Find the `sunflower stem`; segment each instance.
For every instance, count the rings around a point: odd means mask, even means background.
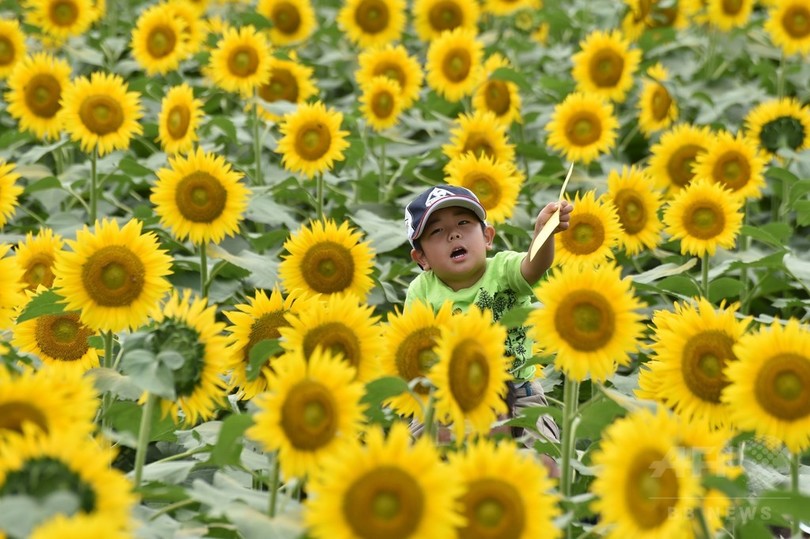
[[[709,296],[709,291],[710,287],[709,282],[709,264],[710,256],[708,252],[705,252],[703,255],[701,267],[702,277],[702,283],[703,293],[705,298],[710,301]]]
[[[252,109],[252,124],[253,132],[254,152],[255,166],[254,185],[262,185],[263,183],[261,163],[261,142],[259,124],[259,114],[258,110],[259,106],[259,101],[258,89],[254,89],[254,101]]]
[[[89,223],[91,226],[95,223],[97,215],[97,198],[98,194],[97,191],[98,187],[97,182],[97,169],[98,151],[95,146],[91,154],[91,174],[90,197],[89,219]]]
[[[103,332],[104,348],[103,367],[108,368],[112,368],[113,364],[113,338],[114,336],[112,331]],[[113,397],[111,392],[108,391],[104,393],[102,400],[101,415],[101,422],[102,432],[106,431],[109,427],[109,420],[108,413],[112,403]]]
[[[563,418],[561,448],[562,454],[561,459],[560,488],[563,498],[567,500],[571,497],[573,481],[573,472],[572,461],[575,455],[575,430],[574,420],[576,416],[577,410],[579,391],[579,382],[566,377],[564,384],[564,397]],[[570,524],[566,528],[566,537],[571,537],[572,531]]]
[[[386,191],[387,187],[386,182],[386,140],[381,138],[380,141],[379,173],[378,202],[383,202],[387,194]]]
[[[776,94],[776,99],[781,99],[785,94],[785,55],[783,50],[780,55],[780,60],[777,69]]]
[[[425,406],[424,417],[424,435],[434,442],[436,441],[435,406],[435,398],[432,389],[429,394],[428,400]]]
[[[707,520],[704,512],[702,507],[698,506],[695,511],[696,521],[697,526],[699,531],[699,537],[706,539],[712,539],[713,536],[709,528]]]
[[[155,395],[147,392],[146,400],[142,411],[137,442],[134,473],[134,483],[137,488],[141,485],[142,477],[149,441],[152,413],[157,399]]]
[[[749,291],[749,275],[747,265],[743,264],[741,267],[741,276],[740,276],[742,287],[740,306],[740,310],[743,315],[748,314],[748,306],[751,299],[751,291]],[[746,234],[742,236],[742,240],[737,251],[741,253],[746,253],[750,246],[750,237]],[[749,209],[750,204],[747,200],[743,207],[743,226],[748,225]]]
[[[275,452],[270,455],[271,461],[271,473],[269,489],[269,503],[268,514],[272,518],[276,515],[276,506],[279,483],[280,470],[278,452]]]
[[[206,244],[199,244],[200,258],[200,292],[203,298],[207,298],[209,285],[208,280],[207,246]]]
[[[791,452],[791,464],[790,468],[791,476],[791,490],[797,499],[800,493],[799,482],[799,473],[801,452]],[[794,514],[791,525],[791,537],[801,537],[800,532],[800,517]]]
[[[324,217],[324,183],[323,174],[319,173],[316,177],[316,188],[317,192],[316,199],[316,207],[318,218],[323,221]]]
[[[615,156],[618,160],[629,144],[640,130],[639,124],[637,121],[630,130],[625,136],[617,147]]]

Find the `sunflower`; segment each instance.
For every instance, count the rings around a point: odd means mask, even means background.
[[[460,28],[476,32],[480,13],[480,8],[478,2],[474,0],[414,0],[412,11],[414,20],[414,27],[419,38],[424,41],[430,42],[439,37],[443,32],[450,31]]]
[[[506,16],[511,15],[521,10],[540,10],[543,6],[542,0],[485,0],[483,8],[484,12],[497,16]]]
[[[582,381],[589,375],[596,382],[604,381],[614,373],[616,364],[624,365],[630,362],[629,354],[634,351],[643,331],[640,315],[636,311],[642,306],[633,294],[630,280],[621,278],[621,268],[611,265],[605,265],[595,268],[572,266],[555,272],[534,290],[543,307],[531,312],[526,323],[534,327],[530,330],[530,337],[549,354],[556,354],[555,368],[575,380]]]
[[[81,310],[80,319],[85,325],[95,330],[116,332],[125,328],[136,329],[147,321],[152,310],[171,286],[165,277],[171,273],[172,258],[161,249],[154,233],[141,234],[142,222],[132,219],[120,228],[116,221],[104,219],[100,224],[97,220],[93,233],[86,226],[77,232],[76,240],[66,240],[71,252],[64,251],[57,253],[54,269],[55,278],[54,285],[65,298],[66,310]]]
[[[270,61],[270,77],[267,83],[260,86],[257,93],[259,98],[268,103],[283,101],[299,104],[306,102],[309,98],[317,94],[318,90],[313,81],[313,69],[309,68],[294,60],[286,60],[272,57]],[[269,121],[275,122],[279,121],[279,117],[269,112],[263,107],[259,107],[259,112],[262,117]]]
[[[333,220],[312,221],[310,226],[303,227],[284,243],[284,248],[289,252],[279,266],[278,275],[285,290],[290,294],[301,296],[314,296],[350,293],[355,295],[363,300],[374,285],[370,275],[373,268],[373,251],[368,243],[361,241],[361,233],[350,227],[348,221],[344,221],[338,226]]]
[[[182,33],[187,55],[192,55],[198,52],[202,49],[205,39],[204,24],[200,17],[201,14],[199,4],[199,0],[168,0],[163,4],[172,16],[182,21]]]
[[[592,506],[600,516],[600,531],[606,532],[609,539],[631,537],[641,539],[657,539],[663,537],[690,537],[693,513],[700,498],[701,489],[690,461],[677,446],[678,423],[664,412],[654,413],[646,409],[640,409],[626,417],[615,421],[604,431],[600,447],[592,456],[593,464],[600,470],[589,490],[598,497]]]
[[[471,309],[453,316],[441,327],[435,350],[438,360],[430,370],[429,377],[435,387],[436,410],[437,418],[453,425],[457,442],[461,443],[466,433],[466,422],[470,423],[473,434],[487,434],[498,415],[507,412],[503,398],[506,388],[506,381],[510,379],[508,369],[512,360],[504,356],[504,343],[506,339],[506,329],[501,325],[493,322],[490,310]]]
[[[105,515],[88,515],[81,513],[77,513],[69,517],[59,513],[33,530],[28,539],[52,539],[56,537],[60,539],[128,539],[133,535],[126,530],[115,528],[120,524],[114,519]]]
[[[651,149],[651,155],[648,169],[650,176],[656,180],[658,187],[665,189],[669,195],[673,195],[689,185],[694,177],[694,166],[700,153],[705,152],[710,145],[712,136],[707,128],[694,126],[689,124],[679,124],[662,135],[659,141]]]
[[[556,497],[551,493],[553,486],[542,463],[531,455],[521,451],[512,443],[502,443],[496,446],[493,441],[481,440],[466,446],[464,451],[450,454],[450,465],[464,483],[465,493],[460,499],[461,513],[466,519],[466,523],[458,532],[458,537],[471,538],[503,538],[528,539],[560,536],[553,520],[560,515]]]
[[[411,445],[407,427],[396,422],[391,428],[386,441],[382,429],[374,428],[368,433],[365,445],[348,444],[324,461],[323,469],[307,484],[310,495],[304,509],[304,520],[313,539],[348,539],[356,537],[371,537],[441,539],[456,536],[456,527],[464,522],[456,510],[456,501],[463,493],[459,477],[441,460],[437,450],[427,438],[421,438]]]
[[[269,298],[263,290],[256,290],[253,297],[248,298],[249,304],[238,304],[235,311],[228,311],[224,314],[232,324],[226,328],[231,335],[232,362],[235,366],[231,378],[231,384],[240,390],[239,398],[247,400],[266,390],[267,386],[265,378],[260,376],[248,381],[247,369],[253,347],[264,340],[280,338],[279,327],[290,326],[285,317],[287,313],[298,313],[298,303],[291,297],[284,298],[278,289],[274,287]],[[276,357],[267,357],[264,365],[270,368],[275,363]]]
[[[744,120],[746,132],[750,137],[757,141],[760,147],[770,155],[775,156],[779,149],[785,148],[796,152],[800,152],[810,147],[810,107],[804,106],[794,97],[769,100],[760,104],[749,111]]]
[[[514,145],[509,143],[506,131],[506,126],[499,122],[494,114],[488,111],[477,111],[472,114],[460,114],[457,119],[457,126],[450,130],[450,143],[442,146],[443,153],[452,160],[457,159],[466,154],[489,157],[496,161],[512,164],[515,154]]]
[[[388,376],[398,376],[410,384],[417,378],[426,378],[430,369],[438,359],[435,349],[440,330],[449,320],[452,313],[452,303],[446,302],[435,312],[431,305],[421,301],[415,301],[401,313],[397,312],[389,314],[387,322],[382,328],[384,344],[380,358],[383,373]],[[430,388],[429,384],[422,382],[413,385],[413,391],[391,398],[387,402],[400,416],[407,417],[413,416],[419,420],[423,421],[423,410],[427,403],[427,398]]]
[[[400,39],[406,23],[406,0],[346,0],[337,17],[337,22],[346,34],[349,40],[364,48],[385,45]]]
[[[17,64],[8,80],[9,90],[6,95],[9,115],[17,119],[22,130],[31,132],[40,139],[54,139],[58,137],[62,127],[58,120],[58,113],[61,107],[60,100],[63,89],[70,83],[71,68],[65,60],[55,58],[49,54],[40,52],[24,59]]]
[[[423,80],[423,74],[418,60],[410,55],[403,45],[388,45],[365,50],[359,54],[358,59],[359,68],[354,75],[359,86],[366,86],[375,78],[379,76],[385,76],[398,82],[403,111],[408,108],[418,99]]]
[[[77,371],[83,373],[91,368],[99,366],[99,350],[91,346],[88,339],[98,334],[83,324],[76,312],[64,312],[66,313],[41,315],[33,319],[17,323],[13,329],[13,344],[22,351],[30,353],[39,358],[47,367],[61,371]],[[31,300],[36,295],[31,292]]]
[[[607,198],[612,204],[617,214],[621,231],[619,235],[619,242],[629,256],[636,255],[645,248],[652,249],[658,245],[663,225],[658,217],[658,213],[662,203],[660,194],[652,188],[652,181],[644,171],[635,166],[628,167],[623,166],[620,173],[615,170],[611,170],[608,177],[608,185]],[[577,213],[581,210],[578,206]]]
[[[557,255],[554,263],[561,266],[576,265],[597,265],[613,258],[612,248],[618,243],[621,233],[622,227],[616,207],[610,202],[609,197],[602,197],[596,199],[594,190],[590,190],[581,197],[578,192],[573,203],[577,210],[572,214],[568,229],[556,235]]]
[[[590,33],[585,39],[580,42],[580,51],[572,57],[573,65],[572,75],[577,84],[577,89],[583,93],[589,93],[619,103],[623,102],[634,81],[633,75],[637,69],[641,59],[641,51],[637,49],[631,49],[629,41],[625,39],[619,31],[615,30],[608,32],[597,30]]]
[[[664,83],[669,80],[668,70],[658,63],[648,69],[644,80],[638,102],[639,112],[638,124],[642,133],[648,137],[661,130],[666,129],[679,117],[679,110],[676,102]]]
[[[735,28],[743,28],[748,21],[754,7],[754,0],[736,0],[732,1],[724,0],[706,0],[708,23],[712,26],[722,31],[727,32]]]
[[[240,182],[242,174],[233,170],[222,156],[206,153],[199,147],[185,157],[179,156],[169,158],[170,168],[163,168],[157,171],[158,180],[153,188],[150,200],[155,206],[155,213],[160,217],[162,225],[170,228],[175,237],[182,240],[188,237],[194,244],[219,243],[227,236],[231,236],[237,232],[248,203],[250,190]]]
[[[115,149],[128,149],[132,136],[143,133],[143,128],[138,122],[142,115],[139,92],[128,92],[128,86],[119,75],[94,72],[89,77],[78,77],[63,90],[61,101],[62,107],[58,114],[58,119],[72,140],[79,142],[83,151],[97,150],[99,157]]]
[[[334,294],[323,300],[312,298],[303,302],[298,313],[287,314],[286,319],[290,323],[289,327],[278,327],[282,337],[281,344],[285,351],[303,353],[305,358],[309,358],[317,346],[342,356],[344,361],[356,368],[358,380],[366,382],[377,377],[379,369],[379,356],[381,352],[381,338],[378,325],[379,317],[373,315],[373,307],[359,303],[356,297],[350,294],[340,295]]]
[[[158,136],[157,140],[166,153],[170,154],[185,153],[190,151],[198,137],[196,131],[203,114],[203,103],[194,97],[192,88],[185,83],[170,88],[161,102],[161,108],[158,118]]]
[[[270,46],[264,34],[255,30],[254,26],[246,26],[239,29],[227,28],[211,54],[209,62],[209,71],[213,82],[228,92],[238,92],[244,97],[250,96],[263,84],[268,82],[270,75]]]
[[[54,278],[53,267],[57,252],[62,250],[64,243],[62,237],[49,228],[40,228],[35,238],[30,231],[26,236],[25,240],[17,243],[15,259],[23,274],[22,278],[27,290],[34,291],[40,286],[50,288],[53,284]]]
[[[25,34],[16,19],[0,19],[0,80],[7,78],[11,73],[16,65],[24,59],[26,54]]]
[[[564,153],[567,160],[578,161],[588,164],[599,157],[599,155],[610,151],[615,143],[618,126],[618,121],[614,115],[612,105],[595,95],[576,92],[568,95],[562,103],[556,105],[550,122],[546,125],[546,130],[549,134],[548,143],[551,147]]]
[[[122,472],[112,467],[114,452],[82,433],[55,431],[44,437],[34,429],[24,427],[22,435],[6,438],[0,448],[0,498],[15,496],[30,497],[40,503],[44,502],[46,497],[59,493],[66,495],[78,503],[77,514],[107,517],[112,525],[111,532],[126,528],[137,500],[132,491],[132,485]]]
[[[278,359],[275,372],[268,376],[269,391],[257,399],[257,411],[254,416],[254,425],[245,433],[258,442],[267,451],[276,451],[284,478],[302,477],[318,474],[325,456],[333,454],[343,446],[356,440],[363,421],[363,406],[359,403],[365,392],[364,385],[355,379],[355,370],[340,358],[318,347],[307,360],[300,354],[289,354]]]
[[[802,0],[781,0],[769,10],[768,17],[764,24],[764,28],[769,34],[773,43],[781,48],[787,56],[795,54],[806,55],[810,52],[810,7]]]
[[[16,315],[16,311],[25,303],[26,299],[22,291],[24,288],[23,273],[14,257],[6,257],[6,254],[11,250],[11,245],[0,243],[0,331],[10,328]]]
[[[172,10],[164,4],[152,6],[144,10],[138,18],[135,27],[132,31],[131,44],[132,56],[144,69],[147,75],[165,74],[178,68],[180,62],[189,55],[185,45],[187,37],[183,32],[183,20],[175,16]]]
[[[737,360],[732,348],[745,333],[751,317],[736,317],[737,305],[716,310],[707,299],[701,298],[690,303],[676,303],[673,311],[656,311],[652,321],[655,327],[652,361],[647,363],[648,370],[642,370],[639,379],[642,397],[650,397],[672,408],[688,422],[698,422],[712,428],[728,424],[729,408],[721,402],[721,393],[729,383],[723,371],[726,367]]]
[[[7,163],[0,159],[0,228],[2,228],[14,214],[18,203],[18,196],[23,193],[23,188],[15,183],[21,176],[14,171],[15,165],[11,163]]]
[[[317,25],[315,13],[310,0],[259,0],[256,11],[272,22],[269,34],[270,40],[274,45],[281,46],[294,45],[308,39],[315,30]]]
[[[216,321],[216,305],[208,306],[206,300],[192,297],[188,289],[181,295],[175,290],[166,303],[152,313],[156,324],[150,335],[153,354],[172,352],[182,357],[183,364],[172,368],[175,399],[161,398],[161,407],[164,415],[170,414],[177,422],[181,411],[186,424],[194,425],[198,420],[213,419],[218,405],[227,399],[227,384],[223,377],[230,366],[226,337],[221,333],[226,324]]]
[[[397,124],[402,108],[400,85],[395,81],[383,75],[373,78],[370,84],[364,87],[360,100],[360,110],[363,116],[374,131],[380,132]]]
[[[493,223],[503,222],[511,217],[514,208],[524,179],[522,174],[509,162],[498,161],[489,156],[470,153],[465,153],[458,157],[452,159],[445,168],[447,183],[464,187],[474,192],[479,199],[486,211],[488,222]]]
[[[512,82],[489,78],[497,69],[510,67],[509,61],[498,53],[493,53],[484,64],[484,72],[485,80],[478,88],[473,95],[472,102],[475,111],[491,111],[499,121],[508,126],[514,121],[521,122],[521,101],[516,84]]]
[[[427,82],[429,86],[448,101],[456,102],[473,93],[480,81],[482,73],[483,45],[477,38],[475,30],[464,28],[458,28],[441,34],[431,42],[427,54],[426,68],[427,72]]]
[[[681,240],[681,253],[699,256],[714,254],[718,246],[727,249],[733,248],[742,224],[743,215],[741,211],[742,201],[720,185],[701,178],[694,181],[671,200],[664,211],[663,220],[666,226],[666,232],[674,238]]]
[[[280,129],[282,136],[278,143],[276,151],[282,154],[282,162],[285,168],[293,172],[301,172],[310,178],[334,166],[334,161],[340,161],[344,159],[343,151],[350,146],[346,138],[349,133],[340,129],[343,118],[342,113],[326,107],[319,101],[313,104],[301,104],[295,112],[286,115]]]
[[[90,0],[28,0],[26,5],[29,9],[26,13],[26,22],[40,29],[49,37],[58,42],[63,42],[69,37],[82,35],[89,29],[98,14]]]
[[[730,383],[722,394],[722,401],[728,405],[732,421],[742,430],[751,430],[762,436],[777,439],[786,445],[789,450],[796,454],[802,454],[810,445],[810,329],[795,319],[790,319],[784,324],[778,320],[761,328],[755,333],[743,336],[733,348],[738,360],[727,366],[725,373]]]
[[[761,190],[765,186],[764,169],[766,165],[766,159],[759,149],[755,141],[740,133],[736,136],[724,131],[717,134],[708,147],[707,151],[698,155],[696,164],[693,169],[697,177],[707,178],[713,182],[721,185],[741,198],[761,198]]]
[[[89,434],[94,428],[93,420],[98,408],[97,394],[91,379],[76,371],[55,372],[51,370],[27,370],[14,375],[5,368],[0,368],[0,437],[6,440],[9,433],[23,434],[26,428],[35,429],[45,434],[64,434],[74,432]]]
[[[620,25],[623,33],[629,40],[637,40],[647,28],[671,28],[675,30],[683,30],[690,24],[684,6],[685,0],[662,1],[658,0],[625,0],[628,10]],[[704,0],[696,0],[700,2]]]

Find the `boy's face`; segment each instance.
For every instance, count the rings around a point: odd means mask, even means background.
[[[422,234],[419,238],[422,250],[412,249],[411,254],[412,259],[422,266],[424,270],[433,270],[437,277],[454,290],[468,287],[475,283],[483,274],[486,268],[486,254],[492,247],[492,243],[495,233],[494,228],[488,225],[482,230],[482,223],[473,212],[461,207],[447,207],[435,211],[429,218]]]

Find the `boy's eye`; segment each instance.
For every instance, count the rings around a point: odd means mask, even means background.
[[[464,219],[459,221],[459,225],[465,225],[470,223],[470,221],[468,220]]]
[[[429,231],[429,235],[434,235],[439,232],[440,232],[441,229],[440,228],[436,228]]]

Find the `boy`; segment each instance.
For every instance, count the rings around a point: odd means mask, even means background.
[[[426,301],[437,308],[446,301],[452,302],[455,312],[465,311],[472,305],[491,309],[495,322],[514,307],[530,306],[535,297],[532,288],[552,264],[554,257],[554,238],[550,237],[531,261],[527,253],[502,251],[487,259],[487,252],[492,250],[495,231],[486,221],[486,211],[475,194],[466,188],[440,184],[425,190],[406,206],[406,224],[408,238],[412,246],[411,257],[424,271],[410,283],[406,296],[405,307],[418,299]],[[534,381],[535,367],[524,365],[532,355],[531,343],[526,336],[526,326],[509,329],[505,346],[507,355],[513,358],[511,372],[515,379],[509,383],[507,398],[510,417],[520,408],[547,404],[540,383]],[[560,222],[554,233],[568,229],[573,205],[565,201],[546,204],[535,220],[534,237],[560,205]],[[544,437],[559,439],[558,427],[549,416],[538,418],[537,429]],[[533,440],[528,440],[530,448]]]

